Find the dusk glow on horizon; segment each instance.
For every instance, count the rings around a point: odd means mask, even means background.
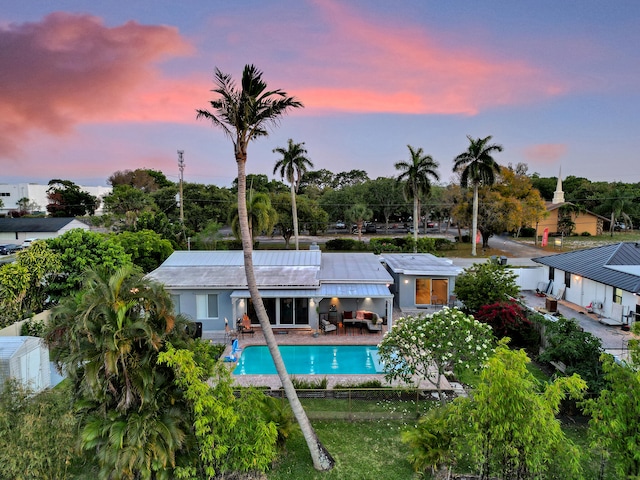
[[[549,1],[530,3],[501,1],[473,2],[334,0],[221,2],[115,1],[24,2],[8,0],[0,12],[0,183],[45,183],[54,178],[68,179],[82,185],[107,185],[107,178],[117,170],[150,168],[162,171],[170,180],[178,181],[177,150],[184,150],[184,181],[229,186],[237,175],[232,144],[219,129],[196,117],[196,108],[208,108],[216,66],[239,82],[244,64],[256,64],[270,88],[281,88],[306,106],[287,115],[271,133],[249,145],[247,173],[272,175],[277,156],[271,151],[291,139],[304,143],[315,170],[326,169],[336,173],[353,169],[365,170],[371,178],[397,175],[393,163],[408,159],[407,144],[422,148],[438,162],[442,183],[453,181],[452,159],[467,148],[467,136],[492,136],[505,150],[494,158],[502,165],[526,163],[529,171],[545,177],[574,175],[597,181],[640,182],[640,165],[633,152],[640,151],[638,93],[640,3],[624,0],[608,4],[594,0],[573,3]]]

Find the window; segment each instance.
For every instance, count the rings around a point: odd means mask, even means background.
[[[196,295],[196,299],[197,319],[207,319],[218,318],[218,294],[207,294],[205,295]]]
[[[548,279],[552,281],[554,280],[555,274],[555,269],[553,267],[549,267],[549,275]]]
[[[181,312],[180,309],[180,295],[172,294],[170,295],[173,305],[175,314],[179,314]]]
[[[566,271],[564,273],[564,281],[566,289],[571,287],[571,273]]]
[[[617,304],[622,304],[622,297],[623,293],[622,289],[618,288],[614,288],[613,291],[613,302]]]
[[[309,311],[308,307],[309,301],[307,298],[295,298],[295,323],[299,325],[307,325],[309,322]]]

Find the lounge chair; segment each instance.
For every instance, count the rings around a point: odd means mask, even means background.
[[[336,335],[337,333],[337,327],[336,325],[331,323],[327,320],[321,320],[320,323],[320,328],[325,334],[332,331],[336,331]]]

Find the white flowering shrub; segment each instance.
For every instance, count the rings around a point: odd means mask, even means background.
[[[444,401],[442,383],[446,372],[452,372],[457,378],[466,371],[478,372],[486,362],[493,351],[495,340],[490,326],[478,321],[456,308],[445,308],[435,313],[416,316],[408,316],[398,319],[379,345],[379,356],[385,367],[386,380],[400,380],[408,384],[418,385],[422,382],[426,381],[437,389],[440,400]]]

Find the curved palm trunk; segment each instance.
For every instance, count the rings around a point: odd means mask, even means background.
[[[299,234],[298,221],[297,212],[296,197],[294,185],[292,181],[291,186],[291,194],[292,210],[293,222],[295,241],[295,249],[299,251]]]
[[[476,237],[478,217],[478,185],[474,183],[473,196],[473,203],[472,226],[472,231],[470,235],[470,239],[472,244],[471,256],[477,256],[476,247]]]
[[[418,200],[417,196],[414,196],[413,217],[413,226],[414,230],[413,234],[414,242],[414,252],[412,253],[417,253],[417,248],[418,230],[419,226],[418,213]]]
[[[332,469],[335,463],[334,459],[319,440],[300,402],[292,382],[287,372],[258,289],[253,267],[252,254],[252,241],[249,232],[248,218],[246,200],[246,152],[236,151],[236,158],[238,169],[238,208],[245,269],[248,288],[266,342],[293,413],[300,427],[308,447],[316,470],[324,471]]]

